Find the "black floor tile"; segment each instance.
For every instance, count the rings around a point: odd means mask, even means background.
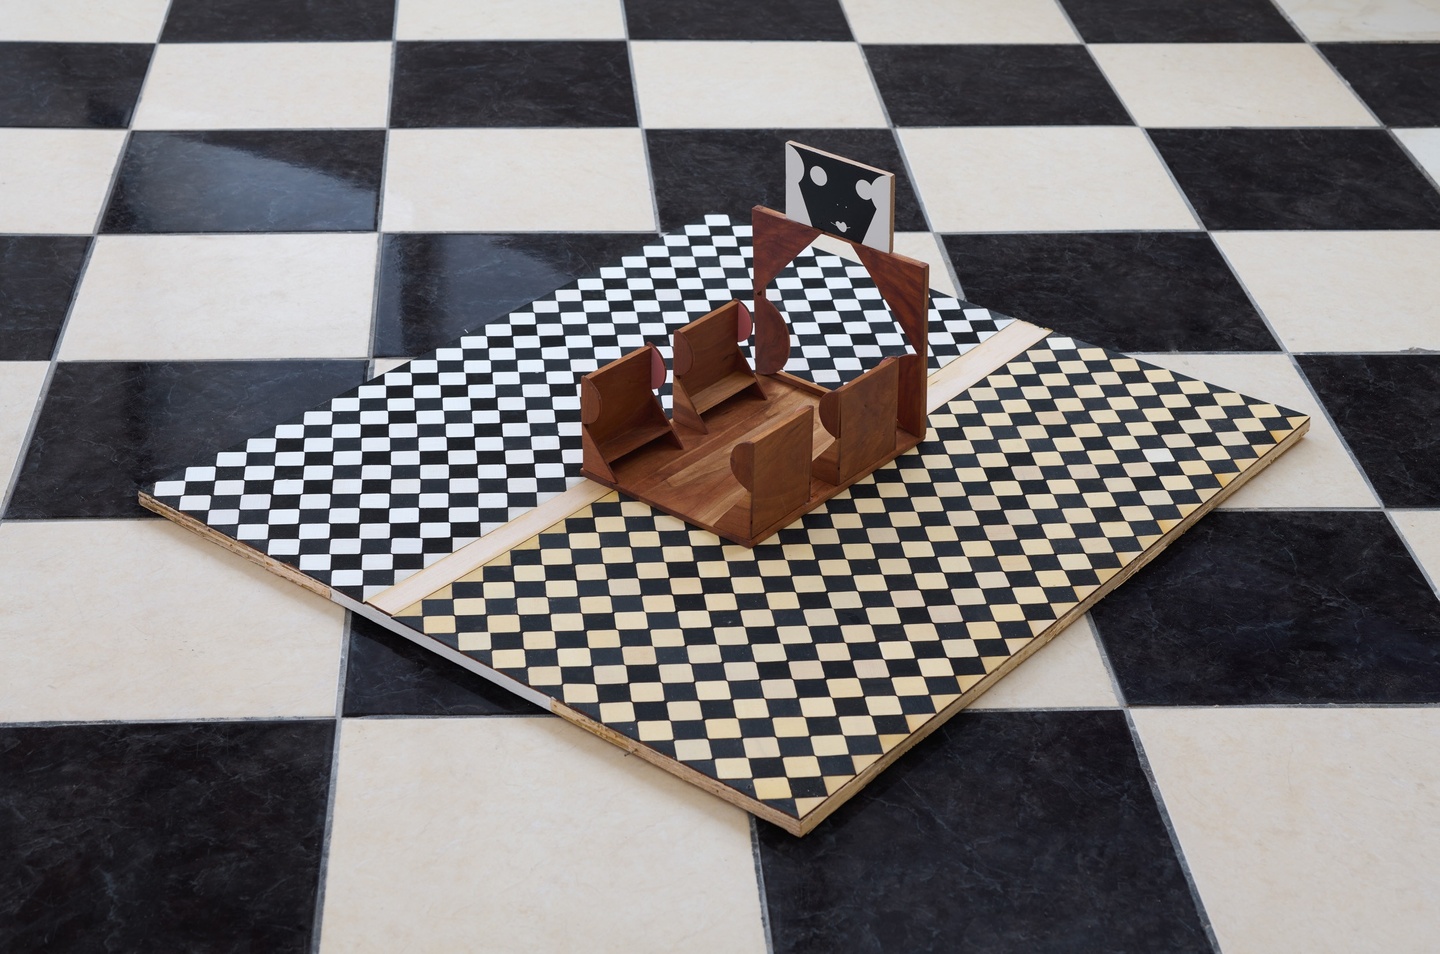
[[[1195,905],[1136,754],[1123,714],[1116,710],[963,714],[914,748],[803,840],[763,823],[758,828],[764,888],[775,954],[947,951],[1020,952],[1209,952],[1209,948]]]
[[[334,731],[334,722],[224,722],[203,724],[87,725],[0,728],[0,915],[0,948],[9,951],[106,951],[307,952],[315,916]]]
[[[434,716],[542,715],[546,712],[526,700],[368,620],[352,615],[349,641],[344,702],[344,716],[397,715]]]
[[[1440,195],[1387,133],[1381,130],[1299,129],[1150,130],[1150,135],[1206,226],[1213,229],[1440,229]]]
[[[1410,126],[1425,127],[1440,126],[1440,43],[1328,43],[1319,45],[1319,49],[1385,124],[1400,127]]]
[[[1121,351],[1239,351],[1278,350],[1278,346],[1206,233],[1116,233],[951,234],[942,237],[968,301]]]
[[[153,50],[151,44],[7,42],[0,44],[0,126],[41,127],[123,128],[129,124]]]
[[[367,231],[375,229],[385,141],[384,130],[248,131],[133,132],[122,162],[119,179],[102,223],[102,231],[114,233],[290,231]]]
[[[723,3],[699,2],[677,2],[673,0],[628,0],[624,5],[630,39],[636,40],[686,39],[691,40],[738,40],[845,41],[853,38],[838,0],[788,0],[784,4],[769,0],[727,0]]]
[[[381,356],[419,356],[574,280],[619,262],[622,256],[637,252],[657,235],[649,233],[547,233],[493,234],[455,233],[396,233],[383,238],[373,354]]]
[[[1356,354],[1348,355],[1305,355],[1298,361],[1386,507],[1440,507],[1440,354],[1394,355]]]
[[[1210,514],[1146,568],[1091,611],[1127,703],[1134,705],[1234,705],[1356,703],[1440,703],[1440,603],[1384,515],[1377,512],[1221,512]]]
[[[557,41],[553,42],[406,42],[397,44],[390,124],[395,127],[610,127],[638,125],[626,43],[619,41]]]
[[[1111,0],[1060,0],[1075,27],[1088,43],[1224,42],[1297,42],[1302,40],[1269,0]]]
[[[395,0],[221,0],[172,0],[161,38],[162,42],[324,41],[390,40],[393,33]]]
[[[726,129],[722,130],[646,130],[646,135],[662,231],[669,231],[702,220],[705,214],[724,213],[748,222],[752,206],[759,204],[784,212],[784,143],[791,139],[897,174],[895,228],[901,231],[928,229],[890,129],[834,129],[812,130]]]
[[[213,456],[221,450],[327,400],[365,379],[365,361],[300,361],[130,362],[61,362],[55,370],[5,517],[12,518],[129,517],[148,515],[136,501],[140,486]]]
[[[870,45],[864,51],[892,122],[898,126],[1130,125],[1130,117],[1083,45]]]
[[[47,360],[51,358],[69,307],[90,242],[89,237],[69,236],[0,236],[0,360]]]

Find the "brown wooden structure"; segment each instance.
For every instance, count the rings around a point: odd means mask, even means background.
[[[915,445],[925,436],[929,293],[928,264],[851,242],[909,343],[912,352],[885,360],[834,391],[784,372],[791,348],[788,324],[765,292],[782,270],[822,232],[758,205],[752,212],[754,259],[754,368],[738,346],[752,335],[752,316],[740,301],[732,301],[673,333],[673,418],[666,418],[654,391],[664,382],[664,364],[653,344],[632,352],[585,376],[580,384],[584,475],[743,545],[752,546]]]

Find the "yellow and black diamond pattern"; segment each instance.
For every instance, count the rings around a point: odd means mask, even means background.
[[[613,493],[398,614],[397,619],[641,743],[788,815],[802,817],[914,732],[1116,574],[1305,422],[1302,415],[1066,338],[1052,337],[996,371],[932,416],[926,442],[751,551]]]

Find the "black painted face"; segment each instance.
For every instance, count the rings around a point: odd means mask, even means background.
[[[857,241],[862,241],[878,211],[872,192],[872,183],[865,170],[845,162],[809,152],[801,152],[804,170],[799,186],[812,226]]]

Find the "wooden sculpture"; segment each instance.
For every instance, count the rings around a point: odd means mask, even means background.
[[[665,380],[663,360],[651,344],[586,375],[580,384],[584,475],[743,545],[752,546],[920,442],[926,430],[928,264],[874,247],[876,232],[868,230],[869,245],[836,231],[824,230],[851,244],[907,338],[912,353],[889,358],[833,391],[783,371],[790,352],[790,328],[765,292],[781,271],[823,231],[758,205],[752,211],[754,259],[754,368],[740,347],[752,334],[752,316],[741,301],[732,301],[681,328],[673,334],[673,419],[666,419],[654,392]],[[878,172],[862,165],[862,178]]]

